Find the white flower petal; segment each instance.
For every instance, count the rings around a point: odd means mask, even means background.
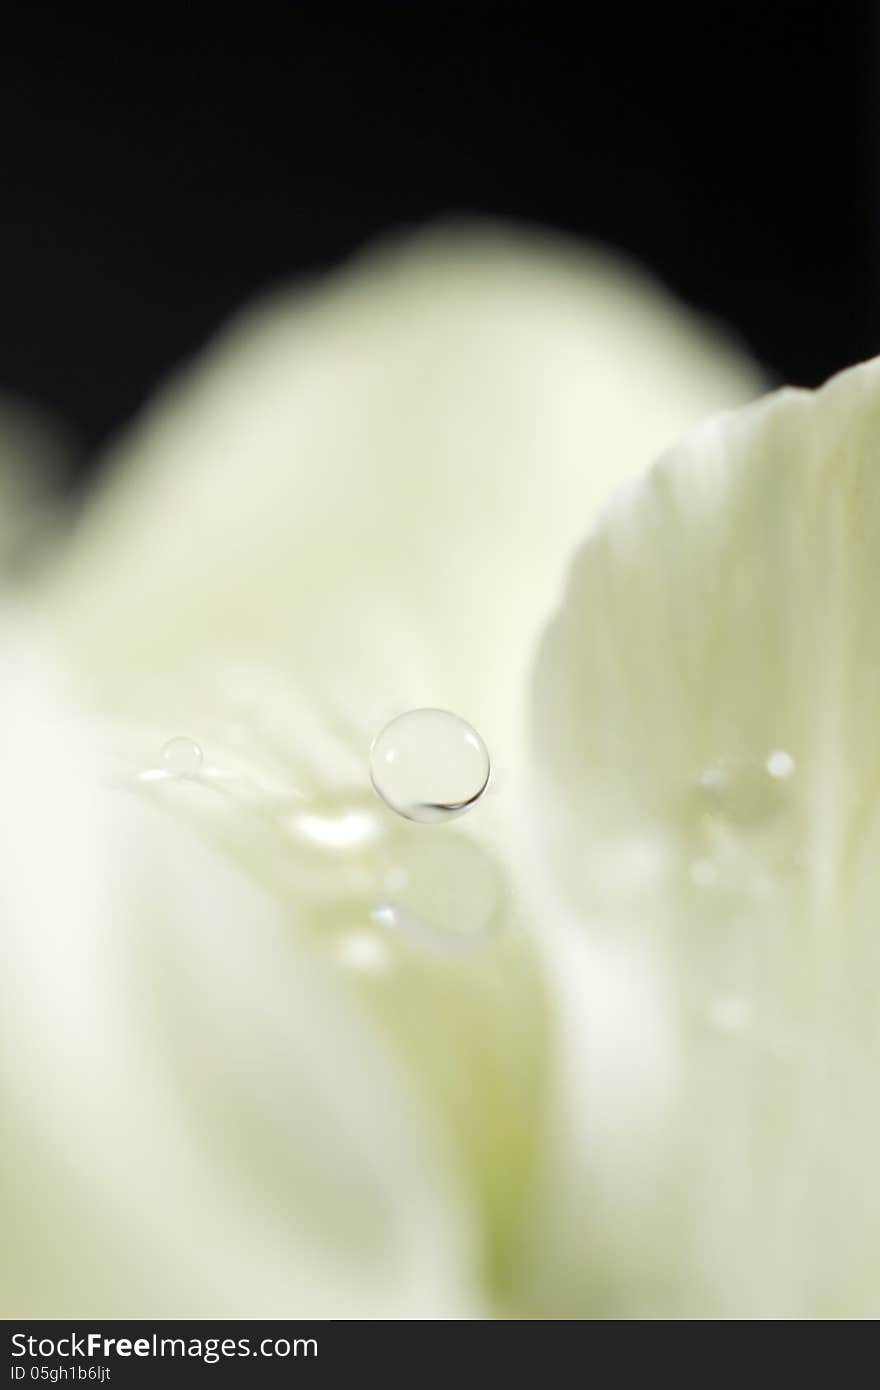
[[[5,1133],[0,1209],[5,1235],[0,1286],[5,1317],[435,1317],[480,1315],[471,1215],[446,1149],[399,1062],[359,1020],[331,972],[304,952],[272,898],[182,827],[146,808],[130,790],[95,785],[102,752],[72,717],[70,697],[27,623],[7,618],[0,625],[0,747],[7,795],[0,799],[0,911],[4,949],[0,996]]]
[[[562,605],[543,642],[534,687],[535,792],[553,884],[570,917],[568,950],[594,984],[616,959],[614,1018],[596,1025],[598,1056],[622,1030],[632,1051],[612,1088],[580,1066],[560,1093],[558,1122],[579,1147],[580,1159],[549,1178],[558,1223],[579,1204],[584,1217],[568,1240],[571,1296],[617,1312],[793,1316],[877,1313],[880,1218],[876,1181],[880,1144],[876,1107],[880,954],[875,923],[880,855],[877,711],[880,706],[880,644],[875,612],[880,594],[880,363],[843,373],[816,394],[787,391],[703,425],[610,506],[575,562]],[[581,1032],[572,998],[560,1026]]]
[[[526,934],[521,895],[507,834],[519,789],[520,704],[535,637],[552,605],[565,560],[587,516],[609,488],[706,411],[753,394],[756,375],[714,332],[693,322],[653,286],[611,258],[541,238],[474,229],[427,234],[403,248],[371,254],[324,290],[272,300],[234,325],[208,357],[168,390],[109,462],[110,472],[46,595],[48,609],[105,706],[145,721],[141,742],[124,735],[126,773],[151,772],[164,739],[185,734],[205,747],[205,769],[198,785],[152,780],[143,789],[207,832],[277,896],[294,930],[352,979],[352,998],[413,1068],[480,1201],[486,1274],[497,1292],[509,1285],[528,1196],[546,1078],[546,1000]],[[420,704],[450,708],[472,722],[489,744],[493,781],[480,806],[457,827],[409,828],[371,798],[367,770],[369,740],[392,716]]]

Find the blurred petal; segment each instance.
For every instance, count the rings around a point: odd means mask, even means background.
[[[169,388],[108,461],[108,474],[62,567],[54,599],[83,662],[113,693],[130,690],[133,677],[200,670],[207,660],[256,661],[292,673],[308,693],[333,694],[366,740],[400,709],[426,703],[462,712],[506,757],[511,718],[539,624],[552,607],[568,556],[594,506],[619,482],[709,411],[751,397],[758,387],[754,370],[709,328],[693,320],[645,278],[607,256],[546,237],[476,228],[430,233],[366,256],[318,290],[275,297],[234,324],[206,357]]]
[[[563,603],[542,644],[533,693],[534,790],[549,873],[545,893],[557,895],[568,923],[559,950],[571,963],[559,1018],[564,1037],[595,1036],[559,1089],[555,1122],[568,1140],[550,1156],[542,1299],[564,1265],[569,1298],[611,1312],[743,1316],[876,1315],[880,1285],[880,1203],[877,1199],[880,948],[875,922],[880,880],[880,770],[875,733],[880,696],[880,486],[875,443],[880,427],[880,362],[839,375],[818,393],[787,391],[703,425],[609,507],[574,563]],[[585,1027],[577,1009],[593,1009]]]
[[[331,973],[302,950],[273,898],[204,844],[125,790],[95,784],[103,752],[72,717],[70,696],[30,626],[6,614],[1,626],[2,756],[7,794],[0,802],[3,865],[0,882],[5,967],[0,977],[4,1146],[0,1195],[6,1255],[0,1269],[5,1317],[475,1316],[481,1306],[470,1298],[476,1272],[469,1206],[453,1180],[454,1166],[398,1061],[360,1024]]]
[[[546,1086],[546,997],[529,938],[550,906],[527,920],[508,836],[519,785],[520,707],[535,638],[554,601],[567,555],[602,496],[702,413],[754,394],[756,374],[714,331],[692,320],[649,282],[609,257],[546,238],[479,228],[424,234],[404,246],[372,253],[320,290],[274,298],[233,325],[211,352],[163,395],[107,463],[107,476],[46,594],[48,609],[105,708],[126,714],[120,765],[169,810],[199,827],[274,893],[297,933],[349,978],[352,1002],[413,1071],[480,1203],[485,1274],[503,1293],[517,1258]],[[420,704],[450,708],[472,722],[490,746],[494,779],[481,805],[455,827],[407,827],[368,792],[367,758],[371,737],[394,715]],[[157,750],[174,734],[195,738],[205,750],[205,771],[197,784],[162,779]]]

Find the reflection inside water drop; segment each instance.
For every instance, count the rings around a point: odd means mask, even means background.
[[[406,819],[423,823],[449,820],[471,808],[485,791],[490,776],[490,762],[486,745],[473,727],[458,716],[443,710],[427,708],[409,711],[392,720],[377,736],[371,748],[370,771],[373,788],[388,806]]]

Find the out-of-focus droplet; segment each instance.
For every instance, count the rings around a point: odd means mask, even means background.
[[[406,845],[406,872],[385,874],[385,892],[370,912],[374,922],[388,930],[418,953],[433,955],[461,954],[488,946],[501,920],[502,882],[495,862],[468,838],[452,833],[448,837],[411,840]]]
[[[763,758],[719,758],[703,768],[696,780],[705,811],[743,828],[759,824],[776,815],[785,804],[788,788],[795,771],[795,763],[790,754],[779,748]]]
[[[176,736],[167,741],[162,748],[160,756],[162,767],[169,776],[180,778],[196,778],[202,769],[203,755],[201,747],[188,736]]]
[[[395,718],[378,734],[371,747],[370,772],[374,790],[390,808],[408,820],[425,823],[448,820],[470,809],[481,797],[489,781],[490,761],[486,745],[473,727],[460,717],[445,710],[427,708],[410,711]]]
[[[771,777],[777,780],[786,780],[793,776],[796,769],[795,761],[789,753],[782,749],[778,749],[771,752],[768,756],[765,764],[767,771]]]

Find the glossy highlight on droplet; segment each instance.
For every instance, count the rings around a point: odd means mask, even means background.
[[[389,807],[405,819],[422,823],[447,821],[471,809],[484,793],[490,777],[490,759],[485,743],[475,729],[461,717],[441,709],[423,708],[409,711],[395,718],[377,735],[371,747],[370,774],[374,790]]]
[[[191,738],[184,736],[175,736],[166,742],[161,750],[160,759],[162,768],[169,776],[179,778],[195,778],[201,773],[203,762],[203,753],[201,747]]]
[[[771,777],[778,781],[787,780],[794,775],[796,768],[795,760],[785,749],[775,749],[767,756],[765,764],[767,771]]]

